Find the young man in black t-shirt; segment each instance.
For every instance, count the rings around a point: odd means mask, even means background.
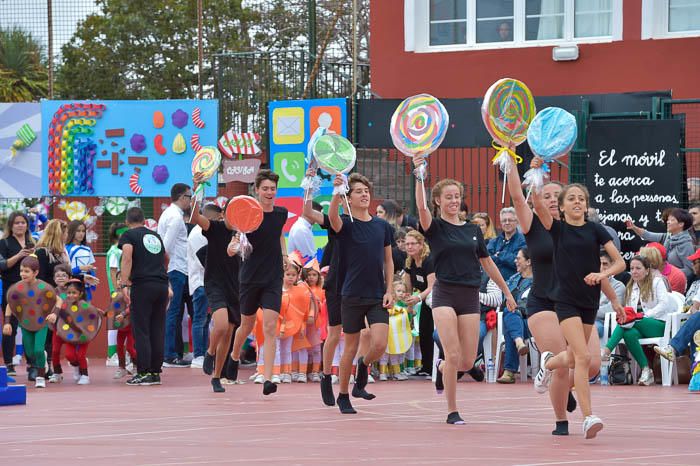
[[[341,291],[342,298],[341,311],[342,328],[345,334],[345,346],[340,365],[340,386],[337,403],[342,414],[356,413],[350,401],[348,388],[352,364],[358,349],[361,330],[369,325],[371,342],[365,353],[358,358],[353,396],[368,399],[375,397],[364,390],[368,380],[368,366],[385,352],[388,338],[389,320],[388,308],[392,306],[392,284],[394,271],[391,246],[393,238],[392,228],[386,221],[370,215],[371,183],[363,176],[354,172],[348,179],[349,191],[347,195],[352,217],[341,217],[339,213],[340,195],[334,194],[329,209],[329,217],[332,229],[336,232],[336,246],[340,248],[340,259],[345,273]],[[337,188],[345,182],[339,174],[333,182]]]
[[[220,383],[221,374],[234,330],[241,324],[241,318],[239,300],[239,285],[238,281],[240,258],[233,249],[234,240],[236,233],[227,220],[211,220],[200,214],[193,204],[192,217],[192,222],[200,226],[204,237],[208,240],[204,273],[204,288],[212,315],[214,326],[210,336],[209,349],[205,352],[203,370],[208,375],[213,375],[211,382],[214,392],[226,392]],[[195,187],[199,180],[195,179],[194,183]]]
[[[124,292],[125,299],[131,307],[131,323],[137,354],[137,374],[126,383],[129,385],[161,385],[160,375],[164,357],[165,323],[165,315],[170,293],[165,266],[165,248],[159,235],[144,226],[145,220],[143,211],[137,207],[132,207],[127,211],[126,222],[129,229],[120,236],[118,247],[122,250],[120,287]]]
[[[288,218],[287,208],[274,206],[279,176],[270,170],[259,170],[255,180],[255,194],[261,205],[264,215],[263,222],[257,230],[246,235],[253,248],[251,254],[240,265],[240,311],[242,315],[240,327],[236,331],[231,358],[227,366],[227,378],[232,381],[237,379],[240,354],[244,342],[253,329],[256,319],[256,313],[260,307],[263,311],[264,353],[265,381],[263,387],[263,394],[268,395],[277,391],[277,385],[271,382],[276,348],[276,328],[281,307],[283,270],[286,264],[287,255],[283,228]],[[231,251],[237,251],[240,244],[238,238],[234,238]]]

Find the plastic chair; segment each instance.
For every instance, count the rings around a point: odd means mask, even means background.
[[[498,313],[497,335],[497,339],[495,361],[495,368],[496,378],[500,373],[501,355],[505,348],[505,339],[503,333],[503,311],[499,311]],[[527,382],[528,378],[528,359],[527,354],[520,357],[520,377],[522,382]],[[528,345],[530,348],[530,352],[533,350],[528,340]],[[484,347],[486,347],[486,343],[484,343]],[[486,349],[483,350],[486,354]]]

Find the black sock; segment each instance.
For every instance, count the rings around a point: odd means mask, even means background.
[[[83,375],[88,376],[88,370],[87,368],[83,369],[82,368],[80,369],[79,370],[80,375]]]
[[[376,398],[376,395],[372,394],[368,392],[364,389],[360,389],[357,385],[354,385],[353,388],[352,392],[352,396],[356,398],[361,398],[367,400],[372,400]]]
[[[356,373],[355,381],[355,385],[361,390],[365,388],[368,382],[368,367],[365,363],[363,357],[358,358]]]
[[[464,420],[461,417],[457,411],[449,413],[447,418],[446,423],[460,425],[465,424]]]
[[[206,375],[210,375],[213,373],[214,367],[215,358],[214,356],[209,354],[206,350],[203,362],[203,368],[202,366],[203,371]]]
[[[568,398],[566,410],[571,413],[575,411],[577,407],[577,402],[573,395],[571,391],[569,391],[568,396]]]
[[[436,391],[439,395],[440,394],[444,391],[444,387],[442,373],[440,368],[440,364],[441,360],[439,360],[438,359],[436,369],[437,367],[436,374],[435,385]]]
[[[552,435],[556,435],[563,436],[569,435],[568,428],[568,421],[564,420],[566,421],[556,421],[556,426],[555,430],[552,431]]]
[[[332,381],[332,375],[323,374],[322,376],[320,385],[322,397],[324,404],[328,406],[335,406],[335,397],[333,392]]]
[[[345,393],[345,394],[340,393],[337,399],[337,403],[341,413],[344,414],[357,414],[356,410],[352,406],[350,401],[349,394]]]
[[[211,381],[212,386],[215,393],[220,393],[225,392],[225,388],[221,385],[220,378],[212,378]]]
[[[277,390],[277,385],[268,380],[266,380],[263,385],[263,394],[265,395],[269,395],[275,393]]]
[[[475,381],[479,382],[483,382],[484,378],[484,373],[479,367],[475,366],[473,368],[468,371],[468,373]]]
[[[233,360],[230,356],[227,362],[226,369],[225,374],[226,372],[226,378],[234,383],[237,379],[238,375],[239,361]]]

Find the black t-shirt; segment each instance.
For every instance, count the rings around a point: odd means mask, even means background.
[[[240,264],[240,284],[263,285],[280,282],[283,276],[282,253],[280,239],[284,226],[288,218],[288,211],[285,207],[274,206],[272,212],[265,212],[262,224],[256,231],[247,234],[248,239],[253,248],[252,253]]]
[[[398,272],[404,269],[407,257],[407,253],[405,251],[401,251],[396,245],[392,245],[392,258],[395,272]]]
[[[534,214],[532,222],[529,232],[524,235],[531,261],[533,274],[533,284],[531,290],[531,294],[536,297],[543,299],[548,297],[554,285],[553,266],[554,245],[552,237],[542,224],[538,216]]]
[[[469,223],[461,225],[454,225],[438,217],[432,220],[430,228],[424,233],[431,249],[431,256],[434,262],[437,280],[444,283],[469,286],[479,288],[481,281],[481,265],[479,259],[489,257],[485,242],[480,229],[477,225]]]
[[[22,250],[22,247],[18,241],[14,236],[7,237],[9,238],[0,239],[0,256],[4,257],[5,260],[8,260],[17,254]],[[20,266],[21,260],[18,260],[13,267],[3,271],[0,276],[2,279],[4,285],[3,289],[6,290],[13,284],[18,282],[21,280],[20,273]],[[28,243],[26,246],[31,248],[35,245]]]
[[[52,263],[48,250],[43,247],[36,249],[35,253],[39,264],[39,273],[36,277],[56,288],[56,284],[54,280],[54,268],[62,262],[58,260]],[[66,265],[70,265],[68,262]]]
[[[206,288],[208,283],[214,283],[222,287],[231,292],[236,296],[238,295],[238,284],[240,260],[240,255],[229,256],[227,252],[227,248],[235,231],[229,230],[224,221],[210,221],[210,225],[208,230],[202,230],[202,234],[208,241],[206,248],[206,258],[204,274],[204,283]]]
[[[339,294],[344,280],[344,271],[341,264],[341,256],[337,242],[336,234],[330,225],[330,220],[328,215],[324,214],[324,224],[319,226],[328,231],[328,242],[324,250],[322,260],[320,266],[322,268],[328,264],[329,269],[324,281],[324,290],[328,293],[335,294]],[[342,219],[346,215],[341,215]]]
[[[167,283],[168,279],[165,267],[165,250],[161,237],[155,232],[143,226],[130,229],[123,233],[119,240],[118,247],[122,250],[124,245],[129,244],[133,246],[131,276],[129,277],[133,285],[138,286],[139,282],[150,281],[159,281]]]
[[[337,233],[337,246],[339,247],[341,256],[340,260],[344,267],[344,279],[341,294],[344,296],[381,299],[385,292],[384,267],[384,248],[391,245],[393,237],[393,228],[385,221],[374,216],[368,221],[362,221],[344,216],[341,217],[343,224],[341,231]],[[388,277],[390,281],[394,277]]]
[[[415,260],[412,261],[410,267],[404,267],[405,272],[409,274],[412,288],[421,292],[425,291],[428,285],[428,276],[433,273],[435,273],[432,257],[431,255],[423,260],[421,266],[417,266]]]
[[[554,246],[554,266],[555,284],[550,296],[553,301],[564,303],[583,309],[598,309],[600,296],[600,285],[590,286],[585,283],[584,279],[589,273],[600,273],[600,247],[613,239],[601,224],[588,222],[581,226],[570,225],[563,221],[554,220],[550,231]]]

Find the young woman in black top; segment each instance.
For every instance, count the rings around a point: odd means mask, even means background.
[[[0,242],[0,256],[6,260],[0,264],[3,269],[0,270],[3,284],[2,310],[6,309],[7,303],[7,291],[11,286],[20,281],[20,264],[22,260],[34,252],[34,243],[29,232],[27,216],[21,212],[17,211],[11,213],[8,219],[4,237]],[[18,325],[17,319],[12,315],[10,322],[12,329],[11,335],[2,335],[2,346],[4,363],[8,370],[8,375],[15,375],[15,370],[12,361],[15,348],[15,341]]]
[[[503,278],[488,253],[481,231],[478,226],[461,220],[459,216],[463,195],[463,187],[459,182],[449,179],[440,180],[432,189],[432,202],[439,211],[439,217],[433,218],[426,204],[421,180],[416,185],[416,205],[419,211],[420,225],[431,248],[437,279],[433,287],[432,302],[433,316],[445,354],[445,361],[437,360],[436,388],[439,394],[445,388],[448,407],[447,424],[465,424],[457,411],[456,400],[457,370],[466,371],[472,368],[477,352],[479,338],[480,316],[479,293],[482,267],[505,294],[508,309],[513,312],[517,305]],[[424,158],[418,156],[413,159],[417,168],[424,164]]]
[[[623,271],[625,265],[610,236],[600,223],[587,222],[586,217],[589,201],[587,188],[579,184],[573,184],[564,188],[558,198],[558,206],[563,218],[559,220],[555,218],[539,196],[533,198],[535,211],[544,228],[549,232],[552,238],[554,253],[553,269],[554,285],[548,296],[554,303],[554,309],[569,347],[567,351],[562,350],[556,355],[550,351],[542,351],[540,370],[535,378],[535,388],[540,394],[548,389],[554,370],[574,366],[574,379],[580,407],[584,417],[583,431],[586,438],[594,438],[603,426],[602,420],[592,414],[589,384],[589,368],[592,357],[588,343],[596,317],[601,288],[614,303],[618,301],[607,278]],[[599,250],[602,245],[613,260],[611,267],[604,273],[600,272]],[[531,167],[542,166],[542,160],[535,157]],[[618,302],[615,310],[624,315],[623,310]]]

